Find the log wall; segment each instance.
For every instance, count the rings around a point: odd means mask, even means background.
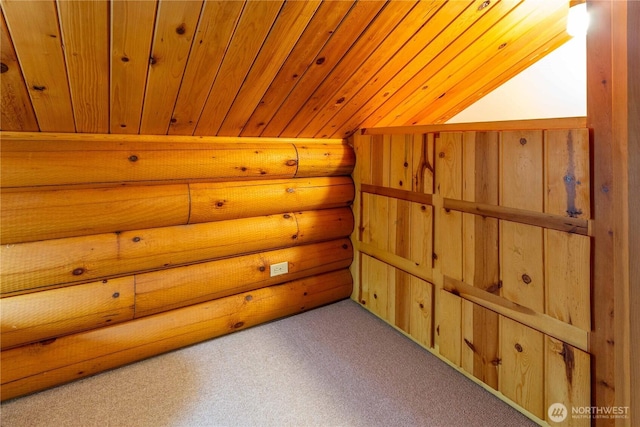
[[[393,133],[393,129],[373,129],[352,139],[358,160],[353,175],[356,188],[354,246],[357,252],[352,267],[354,278],[354,300],[539,422],[549,421],[547,408],[558,401],[568,408],[590,406],[591,256],[591,184],[589,131],[585,128],[573,128],[577,120],[559,121],[537,128],[535,123],[512,124],[511,130],[447,131],[447,126],[410,133]],[[565,425],[589,425],[590,420],[568,417]]]
[[[3,401],[180,347],[348,297],[352,293],[351,263],[354,251],[349,238],[355,224],[351,208],[355,189],[350,175],[356,161],[352,148],[338,140],[234,138],[210,138],[2,133],[1,263],[1,376]],[[287,261],[288,273],[271,277],[270,265]]]

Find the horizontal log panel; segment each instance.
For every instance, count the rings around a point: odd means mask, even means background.
[[[97,328],[134,319],[134,277],[126,277],[34,293],[0,299],[0,306],[2,310],[1,337],[2,350],[12,347],[51,338]]]
[[[293,147],[258,149],[237,147],[235,149],[219,150],[201,147],[192,149],[149,149],[123,148],[111,151],[97,150],[88,150],[86,146],[80,150],[40,150],[29,152],[6,151],[2,153],[2,186],[9,187],[59,185],[94,183],[111,183],[145,181],[227,180],[250,179],[273,179],[294,177],[297,165],[297,156]]]
[[[196,223],[265,215],[293,211],[333,208],[351,205],[355,192],[353,183],[350,177],[320,177],[292,180],[254,181],[228,182],[222,183],[194,183],[189,186],[190,190],[191,210],[190,223]]]
[[[337,209],[330,209],[300,212],[295,214],[299,229],[297,236],[292,236],[297,240],[298,244],[303,244],[349,236],[352,232],[354,228],[354,218],[351,208],[339,208]]]
[[[162,271],[153,272],[136,275],[136,297],[135,318],[177,308],[281,283],[348,267],[353,259],[353,249],[348,238],[328,242],[306,245],[208,262]],[[270,277],[270,264],[288,261],[288,274]]]
[[[294,143],[295,148],[299,159],[296,177],[323,176],[329,176],[350,175],[355,167],[355,153],[352,147],[345,144],[312,144]]]
[[[1,356],[2,400],[9,399],[95,374],[99,372],[202,341],[340,300],[349,296],[353,285],[351,275],[347,269],[236,295],[139,319],[108,327],[68,336],[49,342],[28,345],[2,352]]]
[[[0,251],[3,269],[0,275],[2,294],[18,292],[69,283],[90,281],[98,279],[160,269],[225,257],[323,240],[331,240],[348,236],[353,228],[353,217],[350,208],[334,209],[259,217],[190,225],[149,229],[43,241],[1,246]]]
[[[189,190],[186,184],[157,186],[127,186],[46,191],[3,192],[0,208],[2,226],[1,233],[1,244],[8,244],[121,231],[186,224],[189,217]]]

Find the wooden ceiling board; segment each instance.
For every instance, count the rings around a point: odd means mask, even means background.
[[[371,114],[378,114],[374,117],[379,120],[393,110],[395,104],[424,90],[430,85],[425,82],[429,76],[423,76],[416,82],[417,86],[406,87],[417,74],[433,69],[428,67],[435,62],[444,62],[442,53],[447,51],[453,43],[460,43],[460,39],[471,41],[470,31],[481,31],[478,21],[483,20],[485,26],[496,22],[517,3],[511,2],[493,3],[478,11],[481,2],[469,3],[457,2],[448,4],[435,15],[420,34],[423,48],[415,55],[413,49],[406,52],[407,56],[414,54],[410,61],[403,66],[401,61],[392,61],[377,74],[352,100],[355,105],[347,105],[330,123],[334,135],[343,129],[342,137],[356,129],[367,119],[371,122]],[[451,49],[451,55],[455,55],[457,51]]]
[[[142,110],[149,64],[149,59],[156,14],[156,1],[116,1],[111,3],[111,42],[110,133],[139,134]]]
[[[285,1],[258,1],[256,2],[248,2],[245,6],[237,29],[219,72],[215,80],[206,103],[194,131],[194,135],[216,135],[218,130],[231,106],[273,25]]]
[[[304,75],[299,78],[295,87],[264,129],[260,136],[277,135],[282,135],[285,128],[296,114],[300,110],[316,88],[340,61],[344,54],[346,54],[353,43],[367,27],[385,5],[383,1],[367,1],[365,2],[357,2],[314,60],[312,66],[308,68]]]
[[[503,51],[516,41],[522,43],[519,53],[529,52],[531,48],[527,49],[527,42],[522,42],[527,34],[532,35],[536,39],[541,36],[545,37],[552,26],[550,37],[556,35],[558,26],[540,25],[540,15],[547,16],[550,12],[560,12],[559,17],[566,16],[566,5],[559,4],[556,0],[537,2],[533,8],[534,3],[530,2],[520,7],[514,9],[500,21],[499,25],[494,25],[465,50],[474,53],[464,60],[461,56],[457,55],[432,77],[430,87],[399,106],[394,111],[395,116],[381,120],[380,125],[390,126],[414,124],[424,124],[422,118],[426,111],[431,111],[436,103],[442,104],[449,101],[442,98],[454,96],[450,91],[456,82],[464,82],[466,86],[483,77],[483,73],[490,73],[495,75],[497,69],[487,67],[480,72],[484,64],[488,61],[502,73],[507,65],[505,61],[516,59]],[[559,31],[563,31],[565,26],[561,25]],[[561,7],[553,9],[553,5]]]
[[[416,5],[412,2],[389,2],[341,60],[322,83],[316,89],[284,130],[284,133],[303,137],[310,120],[321,108],[325,100],[330,99],[343,83],[355,73],[360,73],[360,68],[366,60],[389,36]],[[338,99],[333,102],[340,103],[345,99]]]
[[[202,0],[196,1],[184,0],[178,1],[160,0],[158,8],[154,38],[151,54],[140,130],[140,134],[153,134],[158,135],[167,133],[190,51],[202,6]]]
[[[4,15],[0,13],[0,28],[1,32],[0,47],[0,61],[2,65],[2,69],[0,75],[0,129],[13,129],[21,131],[39,131],[38,124],[31,103],[26,85],[24,81],[11,39],[5,22]]]
[[[41,131],[64,132],[75,132],[75,125],[64,57],[56,10],[56,4],[52,2],[35,2],[12,0],[3,0],[1,4],[21,68],[24,77],[30,94],[31,100]]]
[[[480,36],[499,21],[519,4],[513,2],[500,2],[478,11],[481,1],[477,1],[449,23],[416,57],[413,61],[392,79],[383,90],[388,95],[383,102],[379,98],[374,102],[367,102],[368,106],[376,108],[375,112],[364,120],[363,115],[369,113],[368,108],[358,112],[358,120],[365,127],[370,127],[399,114],[400,106],[411,102],[414,98],[434,85],[432,78],[451,61],[459,56],[466,61],[473,54],[467,50]],[[463,51],[467,55],[459,55]]]
[[[77,132],[86,133],[109,133],[109,2],[104,0],[84,1],[68,0],[57,3],[68,76]]]
[[[228,47],[237,25],[244,7],[244,3],[239,1],[215,1],[207,0],[204,5],[202,13],[179,93],[170,123],[169,134],[176,135],[192,134],[196,125],[223,60]]]
[[[246,122],[253,112],[292,50],[298,41],[303,32],[313,17],[321,2],[317,0],[307,0],[305,1],[289,2],[285,3],[262,48],[224,120],[220,128],[216,133],[227,135],[238,136]]]
[[[569,0],[417,0],[395,1],[371,0],[190,0],[182,1],[160,0],[58,0],[36,1],[0,0],[6,22],[2,50],[2,129],[7,131],[38,130],[42,131],[174,135],[344,138],[360,128],[443,122],[569,39],[563,30]]]
[[[353,6],[349,1],[339,1],[323,2],[300,38],[294,49],[291,53],[244,126],[240,136],[259,136],[264,128],[265,124],[269,122],[294,87],[297,81],[312,65],[315,58]]]
[[[567,15],[565,8],[559,8],[548,24],[543,26],[532,25],[527,32],[511,39],[502,43],[508,43],[504,48],[500,49],[498,55],[492,55],[488,60],[468,74],[466,78],[456,80],[465,84],[459,83],[447,90],[448,100],[438,99],[428,103],[429,107],[425,109],[419,102],[413,110],[418,112],[407,122],[420,124],[442,123],[447,120],[442,117],[451,109],[451,105],[458,105],[471,98],[476,91],[487,91],[486,86],[501,76],[518,74],[513,72],[502,70],[515,68],[519,71],[531,64],[550,51],[550,46],[557,47],[570,39],[565,31],[566,25],[561,18]],[[540,37],[552,40],[538,49]],[[471,104],[467,102],[467,106]]]
[[[317,113],[304,129],[305,133],[317,135],[330,118],[334,116],[337,111],[343,107],[362,86],[366,84],[373,75],[390,60],[390,52],[396,52],[403,48],[414,36],[417,28],[423,28],[424,24],[418,27],[415,23],[425,23],[439,10],[443,3],[437,0],[433,1],[424,1],[417,4],[407,14],[400,23],[393,28],[377,47],[349,78],[343,80],[339,75],[334,81],[340,86],[331,96],[321,96],[322,100],[329,98],[323,105],[315,110]],[[400,53],[395,53],[393,57],[397,57]]]

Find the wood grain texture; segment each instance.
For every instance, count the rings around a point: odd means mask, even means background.
[[[216,299],[252,290],[333,271],[348,267],[353,257],[352,247],[348,239],[337,240],[235,257],[162,271],[139,274],[135,275],[136,290],[135,313],[136,318]],[[283,275],[270,277],[269,265],[287,260],[289,273]]]
[[[110,110],[110,133],[117,134],[138,134],[140,130],[140,124],[144,99],[154,25],[156,16],[156,1],[117,1],[111,3],[111,51]]]
[[[278,110],[282,106],[290,92],[294,89],[299,79],[312,65],[316,57],[354,5],[345,1],[336,2],[322,2],[289,56],[277,74],[248,120],[242,129],[241,136],[259,136]]]
[[[352,288],[352,280],[348,269],[244,293],[127,322],[121,324],[60,338],[51,343],[40,343],[3,351],[1,356],[2,400],[9,399],[95,374],[99,372],[212,338],[307,310],[348,297]]]
[[[462,299],[455,295],[443,290],[439,290],[438,306],[436,308],[439,312],[439,317],[436,332],[439,338],[438,342],[439,346],[439,353],[456,366],[461,366],[462,320]]]
[[[3,1],[1,5],[29,92],[40,130],[52,132],[75,132],[76,130],[61,37],[58,25],[56,6],[54,2],[37,2]]]
[[[109,3],[105,1],[97,1],[65,1],[57,2],[59,19],[63,43],[77,132],[90,133],[109,133]]]
[[[274,79],[314,15],[321,2],[317,0],[309,0],[302,2],[286,2],[280,11],[279,15],[253,64],[225,118],[215,133],[221,135],[229,135],[236,136],[240,135],[247,121]]]
[[[206,101],[212,85],[217,75],[245,4],[239,1],[205,1],[195,35],[194,40],[171,119],[168,134],[178,135],[183,134],[192,134]]]
[[[203,1],[186,0],[178,2],[165,0],[159,0],[154,37],[150,57],[147,81],[140,127],[140,134],[166,134],[168,129],[174,107],[193,40]]]
[[[546,410],[544,406],[544,378],[542,374],[544,370],[544,334],[504,317],[500,317],[500,356],[501,362],[499,366],[499,390],[506,396],[540,418],[544,418]]]
[[[202,111],[198,122],[193,128],[193,135],[215,135],[237,95],[269,32],[283,4],[283,1],[260,1],[258,2],[248,2],[244,8],[234,36],[227,50],[226,54]]]
[[[102,327],[130,320],[134,318],[134,277],[127,277],[108,280],[5,298],[0,300],[2,311],[2,328],[1,335],[3,352],[8,348]]]
[[[2,64],[2,72],[0,76],[0,127],[3,129],[8,129],[20,131],[37,131],[39,130],[29,95],[9,33],[3,14],[1,14],[0,21],[0,60]]]

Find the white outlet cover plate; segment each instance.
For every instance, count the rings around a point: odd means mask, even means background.
[[[272,277],[288,273],[288,262],[280,262],[282,263],[271,264],[270,267],[270,276]]]

